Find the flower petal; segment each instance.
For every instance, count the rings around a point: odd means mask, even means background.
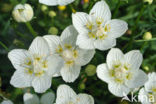
[[[54,55],[50,56],[49,56],[47,60],[48,61],[47,66],[48,64],[48,69],[47,73],[49,76],[53,76],[54,74],[59,73],[64,64],[64,61],[63,60],[60,56]]]
[[[39,93],[43,93],[48,89],[50,88],[51,84],[51,77],[50,77],[47,75],[42,75],[44,76],[35,77],[33,81],[32,80],[32,85],[35,91],[35,92]]]
[[[64,81],[67,82],[74,82],[78,77],[79,76],[81,67],[76,65],[69,66],[65,65],[61,70],[61,75]]]
[[[98,78],[99,78],[103,81],[107,82],[108,84],[111,80],[111,78],[109,74],[109,70],[106,64],[101,64],[97,66],[97,74]]]
[[[126,86],[115,83],[109,83],[108,86],[109,91],[116,96],[121,97],[126,96],[130,91],[130,89]]]
[[[41,55],[42,56],[46,56],[50,54],[50,52],[48,44],[44,38],[40,37],[36,37],[33,41],[29,48],[29,51],[33,54]]]
[[[0,103],[2,104],[13,104],[13,102],[9,100],[4,100],[4,101]]]
[[[31,81],[33,80],[33,76],[28,74],[23,70],[16,70],[12,77],[11,76],[10,84],[14,86],[15,87],[22,88],[26,87],[30,87],[31,85]]]
[[[23,97],[24,103],[25,104],[39,104],[40,103],[39,100],[38,96],[34,94],[29,93],[25,93]]]
[[[65,29],[61,35],[60,39],[61,37],[61,42],[64,44],[68,44],[74,46],[75,46],[78,33],[74,27],[75,26],[71,25],[69,26]]]
[[[73,98],[77,96],[75,92],[74,93],[73,89],[66,85],[60,85],[57,90],[57,93],[56,104],[65,104],[63,103],[71,99],[72,98]]]
[[[138,88],[144,85],[145,83],[148,79],[147,75],[146,74],[146,73],[141,70],[137,70],[133,73],[135,74],[133,79],[129,81],[131,82],[128,83],[128,87],[133,88]]]
[[[87,24],[89,19],[89,15],[85,13],[81,12],[76,12],[78,13],[72,14],[72,21],[74,26],[79,33],[87,33],[88,31],[87,27],[86,29],[86,24]]]
[[[53,104],[53,103],[55,99],[55,94],[51,92],[50,92],[43,94],[40,101],[41,101],[41,104]]]
[[[114,63],[122,61],[121,62],[125,61],[124,60],[124,55],[120,49],[116,48],[112,48],[108,53],[107,56],[106,61],[109,69],[111,69]]]
[[[50,53],[52,54],[56,54],[56,50],[61,43],[60,38],[60,37],[52,35],[45,35],[43,38],[46,40],[50,48]]]
[[[102,1],[97,2],[93,7],[90,12],[90,15],[92,15],[96,17],[97,18],[103,19],[104,21],[105,22],[111,19],[111,12],[108,5],[107,4],[104,0],[100,0]]]
[[[94,43],[95,48],[99,49],[100,50],[107,50],[115,46],[116,46],[116,40],[114,39],[106,39],[104,40],[96,40]]]
[[[13,65],[15,69],[20,70],[24,70],[25,68],[25,63],[27,59],[30,59],[31,61],[31,56],[29,52],[27,50],[21,49],[15,49],[13,50],[8,53],[8,57]]]
[[[125,60],[129,65],[130,63],[131,68],[134,70],[138,70],[141,65],[142,61],[143,61],[143,57],[141,53],[139,53],[141,52],[137,50],[133,50],[125,54]]]
[[[108,36],[112,37],[113,38],[117,38],[123,35],[128,29],[128,25],[125,21],[116,19],[114,19],[109,21],[105,24],[109,26],[110,26],[110,32],[108,32]]]
[[[75,61],[76,64],[83,66],[90,62],[93,57],[95,53],[95,50],[86,50],[78,48],[77,51],[78,51],[78,55],[76,60]]]
[[[79,94],[78,97],[78,99],[80,99],[77,104],[94,104],[94,100],[92,96],[87,94]]]
[[[145,92],[147,91],[143,88],[141,88],[139,92],[138,99],[142,104],[151,104],[151,102],[149,102],[149,100],[148,95],[149,97],[148,92]]]
[[[46,5],[53,6],[58,4],[58,0],[39,0],[39,2]]]
[[[71,3],[76,0],[58,0],[58,4],[61,5],[66,5]]]
[[[95,49],[94,44],[94,39],[89,38],[89,37],[84,34],[80,34],[80,36],[79,34],[77,38],[76,45],[78,45],[80,48],[85,49]]]

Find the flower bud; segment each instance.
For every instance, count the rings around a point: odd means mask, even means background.
[[[41,8],[42,11],[44,12],[49,9],[48,8],[46,5],[42,5]]]
[[[33,14],[33,10],[31,6],[32,5],[26,4],[22,5],[24,4],[19,4],[17,5],[16,6],[13,11],[12,13],[14,18],[17,22],[26,22],[30,21],[33,17],[34,13]]]
[[[48,34],[57,35],[58,33],[58,29],[55,27],[51,27],[48,32]]]
[[[54,11],[50,11],[49,14],[50,17],[52,18],[56,16],[56,12]]]
[[[147,3],[152,4],[153,0],[144,0],[144,2],[149,2]]]
[[[58,6],[58,8],[60,11],[64,11],[66,8],[66,6]]]
[[[81,90],[84,90],[86,87],[84,83],[81,83],[79,86]]]
[[[152,34],[150,32],[146,32],[143,37],[144,40],[148,40],[152,39]]]
[[[85,71],[88,76],[93,76],[96,72],[96,66],[90,64],[90,65],[87,66],[85,70]]]
[[[149,71],[149,67],[148,66],[144,66],[144,70]]]

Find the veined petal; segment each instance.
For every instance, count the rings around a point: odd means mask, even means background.
[[[85,34],[80,34],[80,36],[79,34],[77,38],[76,45],[78,45],[80,48],[85,49],[95,49],[94,45],[94,41],[96,40],[90,38]]]
[[[76,12],[78,13],[72,14],[72,21],[74,26],[79,33],[87,33],[89,31],[86,27],[87,24],[89,19],[89,15],[85,13],[81,12]]]
[[[48,89],[50,88],[51,84],[51,77],[50,77],[47,75],[42,75],[44,76],[35,77],[33,81],[32,80],[32,85],[35,91],[35,92],[39,93],[43,93]]]
[[[83,66],[90,62],[93,57],[95,53],[95,50],[87,50],[78,48],[77,50],[78,52],[77,53],[78,55],[75,61],[76,64]]]
[[[44,38],[40,37],[36,37],[33,41],[29,48],[29,51],[33,54],[42,56],[46,56],[50,54],[50,52],[48,44]]]
[[[48,67],[47,65],[48,68],[47,73],[49,76],[53,76],[54,74],[59,73],[64,64],[64,62],[62,58],[60,56],[56,55],[51,55],[53,56],[49,56],[47,60],[48,62],[47,63]]]
[[[96,18],[103,19],[104,23],[105,22],[111,19],[111,12],[108,5],[107,4],[104,0],[100,0],[102,1],[97,2],[93,7],[90,12],[90,15],[92,15],[96,17]]]
[[[94,104],[94,100],[92,96],[87,94],[78,94],[78,98],[79,100],[77,104]]]
[[[74,93],[73,89],[66,85],[60,85],[57,90],[57,93],[56,104],[62,104],[67,101],[71,99],[72,98],[76,97],[77,96],[75,92]]]
[[[29,93],[25,93],[23,97],[24,103],[25,104],[39,104],[40,103],[39,100],[38,96],[34,94]]]
[[[51,6],[58,5],[58,0],[39,0],[40,3]]]
[[[61,5],[66,5],[71,3],[76,0],[58,0],[58,4]]]
[[[111,77],[110,76],[109,70],[106,64],[101,64],[97,66],[97,74],[98,78],[99,78],[103,81],[104,81],[108,83],[111,81]]]
[[[29,52],[27,50],[21,49],[15,49],[13,50],[8,53],[8,57],[13,65],[15,69],[20,70],[24,70],[25,68],[25,63],[27,60],[27,59],[31,60],[31,56]]]
[[[109,83],[108,86],[109,91],[116,96],[121,97],[126,96],[130,91],[130,89],[126,86],[115,83]]]
[[[60,39],[61,37],[61,42],[64,44],[68,44],[74,46],[75,46],[78,33],[74,27],[75,26],[71,25],[67,27],[62,33]]]
[[[30,87],[32,84],[31,83],[33,79],[33,77],[34,76],[30,75],[23,70],[16,70],[12,77],[11,76],[10,84],[14,86],[15,87],[22,88],[26,87]]]
[[[41,103],[42,104],[53,104],[53,103],[55,99],[55,94],[51,92],[50,92],[43,94],[40,101]]]
[[[148,93],[149,92],[145,92],[147,91],[143,88],[141,88],[139,92],[138,99],[142,104],[152,104],[149,102]]]
[[[0,104],[13,104],[13,102],[9,100],[5,100]]]
[[[109,69],[111,69],[114,63],[119,63],[124,61],[124,55],[120,49],[116,48],[112,48],[108,53],[107,56],[106,61]]]
[[[125,21],[116,19],[114,19],[109,21],[105,24],[108,26],[110,26],[110,32],[108,32],[108,36],[112,37],[113,38],[117,38],[123,35],[128,29],[128,25]]]
[[[148,80],[145,84],[144,87],[145,85],[145,90],[149,92],[152,92],[152,87],[155,86],[156,86],[156,73],[154,72],[150,73],[148,75]]]
[[[61,75],[64,81],[67,82],[74,82],[78,77],[79,76],[81,67],[76,65],[69,66],[65,65],[66,66],[62,67],[61,71]]]
[[[141,52],[137,50],[133,50],[131,51],[127,53],[126,53],[124,57],[125,57],[125,61],[128,65],[129,63],[131,67],[132,69],[133,70],[138,70],[141,65],[142,61],[143,61],[143,57],[141,53],[139,53]]]
[[[48,43],[48,44],[50,48],[50,52],[51,54],[55,54],[56,53],[57,55],[56,50],[57,49],[60,44],[61,46],[61,42],[60,37],[52,35],[45,35],[44,38]]]
[[[94,44],[95,48],[96,48],[100,50],[107,50],[115,46],[116,46],[116,39],[107,39],[103,40],[95,40]]]

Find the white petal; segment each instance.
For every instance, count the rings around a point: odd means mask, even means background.
[[[58,4],[61,5],[66,5],[71,3],[76,0],[58,0]]]
[[[89,63],[93,57],[95,53],[95,50],[87,50],[78,48],[77,52],[78,50],[78,56],[76,60],[75,59],[76,64],[83,66]]]
[[[53,76],[54,74],[59,73],[64,64],[64,61],[63,60],[60,56],[54,55],[50,56],[49,56],[47,60],[48,61],[47,65],[48,63],[48,69],[47,73],[49,76]]]
[[[130,63],[131,68],[134,70],[138,70],[141,65],[143,58],[142,53],[141,55],[140,51],[136,50],[133,50],[125,54],[125,60],[129,65]]]
[[[115,46],[116,46],[116,40],[114,39],[106,39],[104,40],[96,40],[94,43],[95,48],[99,49],[100,50],[107,50]]]
[[[26,87],[30,87],[31,85],[31,81],[32,83],[33,76],[28,74],[23,70],[16,70],[12,77],[11,76],[10,84],[14,86],[15,87],[22,88]]]
[[[44,38],[48,43],[48,46],[49,44],[51,54],[55,54],[56,52],[56,50],[61,43],[60,38],[60,37],[52,35],[45,35]]]
[[[93,97],[87,94],[79,94],[78,97],[79,100],[77,104],[94,104],[94,100]]]
[[[25,104],[39,104],[39,99],[37,95],[29,93],[25,93],[23,97],[24,103]]]
[[[76,97],[76,94],[73,90],[73,89],[66,85],[60,85],[57,90],[57,93],[56,104],[65,104],[63,103],[71,99],[72,98]]]
[[[51,92],[50,92],[43,94],[40,101],[41,101],[41,104],[53,104],[53,103],[55,99],[55,94]]]
[[[79,33],[87,33],[88,31],[87,27],[86,29],[86,24],[87,24],[89,19],[89,15],[85,13],[81,12],[76,12],[78,13],[72,14],[72,21],[74,26]]]
[[[58,0],[39,0],[40,3],[51,6],[58,5]]]
[[[80,36],[79,34],[77,38],[76,45],[78,45],[80,48],[85,49],[95,49],[94,44],[94,39],[89,38],[86,34],[80,34]]]
[[[105,22],[111,19],[111,13],[109,7],[105,1],[104,0],[100,0],[102,1],[97,2],[93,7],[90,12],[90,15],[92,15],[98,18],[100,18],[104,20],[104,22]]]
[[[32,80],[32,85],[35,91],[35,92],[39,93],[43,93],[48,89],[51,87],[51,77],[50,77],[47,75],[42,75],[44,76],[35,77],[33,81]]]
[[[78,33],[74,27],[75,26],[71,25],[67,27],[62,33],[60,39],[61,37],[61,42],[64,44],[68,44],[74,46],[75,46]]]
[[[67,82],[74,82],[78,77],[79,76],[81,67],[76,65],[71,66],[67,66],[65,65],[61,70],[61,75],[64,81]]]
[[[111,80],[111,78],[109,74],[109,70],[106,64],[101,64],[97,66],[97,74],[98,78],[99,78],[103,81],[107,82],[108,84]]]
[[[33,41],[29,48],[29,51],[33,54],[41,55],[42,56],[46,56],[50,54],[49,48],[48,44],[44,38],[40,37],[36,37]]]
[[[111,69],[113,64],[117,62],[122,62],[124,59],[124,55],[120,49],[116,48],[113,48],[108,52],[107,56],[106,61],[109,69]]]
[[[110,32],[108,32],[108,36],[112,37],[113,38],[117,38],[123,35],[128,29],[128,24],[124,21],[116,19],[114,19],[109,21],[105,24],[110,26]]]
[[[13,104],[13,102],[9,100],[4,100],[4,101],[0,103],[2,104]]]
[[[146,73],[141,70],[137,70],[133,73],[135,74],[133,80],[130,81],[128,85],[130,88],[138,88],[144,85],[145,83],[148,79],[147,75],[146,74]]]
[[[149,92],[153,91],[152,90],[152,87],[155,86],[156,86],[156,73],[154,72],[150,73],[148,75],[148,80],[145,84],[144,87],[145,85],[145,90]]]
[[[31,61],[31,56],[29,52],[27,50],[21,49],[15,49],[13,50],[8,53],[8,57],[13,65],[15,69],[20,70],[24,70],[25,69],[25,65],[24,65],[27,59],[30,59]]]
[[[149,97],[148,92],[146,92],[144,88],[141,88],[139,92],[138,99],[142,104],[152,104],[149,102],[148,95]]]
[[[109,83],[108,86],[109,91],[116,96],[121,97],[122,97],[126,95],[130,92],[130,89],[126,86],[115,83]]]

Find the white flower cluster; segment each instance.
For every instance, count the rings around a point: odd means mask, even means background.
[[[9,52],[8,56],[12,64],[16,70],[12,77],[10,82],[14,87],[21,88],[30,87],[32,86],[37,93],[43,93],[48,90],[51,86],[52,78],[58,76],[62,76],[62,79],[66,82],[74,82],[78,78],[80,73],[81,67],[89,63],[93,57],[95,53],[95,49],[103,50],[107,50],[112,48],[108,53],[106,60],[106,63],[97,66],[97,74],[98,78],[107,83],[109,91],[113,94],[120,97],[127,95],[131,90],[143,86],[145,83],[145,88],[141,89],[140,93],[145,93],[149,95],[151,94],[155,96],[156,88],[154,81],[156,75],[153,73],[148,75],[150,80],[147,83],[148,77],[140,68],[143,58],[142,54],[137,50],[133,50],[129,52],[124,55],[120,49],[111,47],[116,46],[116,38],[120,37],[126,32],[128,28],[128,24],[124,21],[116,19],[111,19],[111,12],[106,2],[103,0],[96,3],[91,10],[89,14],[81,12],[77,12],[72,15],[73,25],[69,26],[62,32],[61,36],[47,35],[40,37],[36,37],[31,44],[28,50],[22,49],[15,49]],[[69,86],[65,85],[60,85],[57,90],[56,104],[94,104],[94,100],[91,95],[83,94],[76,94]],[[24,100],[25,104],[40,104],[38,103],[47,104],[52,104],[55,98],[53,93],[48,93],[42,96],[40,101],[35,94],[26,93],[24,96]],[[27,5],[21,5],[15,8],[14,12],[18,12],[18,15],[13,15],[19,18],[18,22],[24,21],[26,13],[31,14],[27,9]],[[70,3],[75,0],[39,0],[39,2],[48,5],[65,5]],[[4,104],[12,104],[10,103],[1,103]],[[24,17],[22,19],[20,15]]]

